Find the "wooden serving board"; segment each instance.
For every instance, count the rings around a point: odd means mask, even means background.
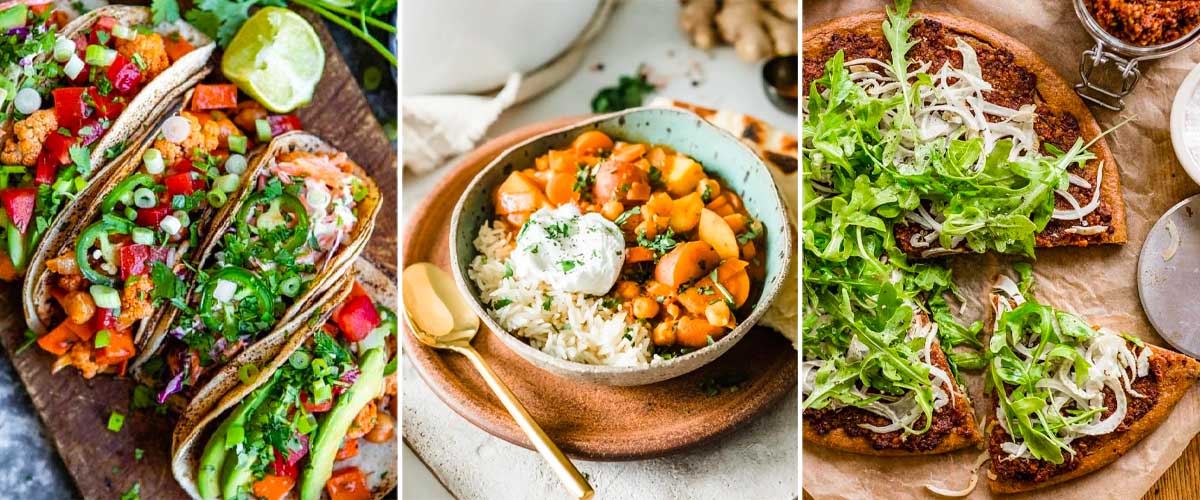
[[[13,353],[24,340],[25,326],[20,305],[20,286],[11,283],[0,292],[0,342],[10,358],[80,494],[86,499],[117,499],[137,482],[143,499],[186,499],[187,495],[179,488],[170,471],[170,447],[174,416],[155,415],[152,411],[129,412],[129,400],[135,384],[130,379],[99,376],[90,381],[83,380],[73,368],[52,376],[49,371],[54,358],[34,345],[17,356]],[[390,213],[397,197],[396,152],[373,115],[354,77],[349,71],[323,22],[319,17],[307,11],[300,11],[314,27],[326,48],[325,72],[311,105],[298,111],[304,128],[346,152],[372,175],[382,192],[385,202],[371,241],[363,255],[391,277],[396,276],[397,219]],[[115,410],[127,416],[122,431],[114,433],[106,429],[109,414]],[[143,450],[142,460],[135,460],[135,449]]]
[[[758,327],[722,357],[700,369],[683,376],[655,384],[635,387],[616,387],[585,383],[557,377],[532,365],[503,345],[496,333],[482,327],[473,344],[553,440],[567,455],[594,460],[631,460],[661,456],[704,443],[738,428],[797,387],[797,352],[780,334]],[[404,264],[427,261],[449,270],[449,216],[462,192],[480,170],[503,151],[532,136],[576,122],[579,118],[564,118],[522,128],[486,143],[460,162],[427,197],[414,214],[405,233]],[[404,352],[433,392],[457,413],[487,432],[519,446],[532,449],[525,436],[463,356],[450,352],[433,350],[419,343],[412,335],[403,335]],[[702,387],[714,380],[738,381],[737,388],[709,396]]]

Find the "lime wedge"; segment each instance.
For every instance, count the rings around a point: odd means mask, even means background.
[[[269,7],[260,10],[246,21],[231,41],[222,58],[222,71],[228,79],[271,111],[277,113],[287,113],[310,102],[323,71],[325,56],[320,40],[310,24],[301,16],[285,8]]]

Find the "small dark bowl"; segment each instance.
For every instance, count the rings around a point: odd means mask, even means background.
[[[762,67],[762,83],[764,91],[769,99],[777,108],[795,116],[798,110],[799,84],[798,55],[789,56],[777,56],[767,60]]]

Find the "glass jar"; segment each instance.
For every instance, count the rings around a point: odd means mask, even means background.
[[[1125,105],[1122,99],[1133,90],[1140,77],[1139,62],[1168,56],[1189,46],[1200,37],[1200,26],[1194,28],[1186,35],[1168,43],[1151,46],[1132,45],[1107,32],[1092,15],[1082,0],[1074,0],[1074,8],[1077,16],[1094,41],[1096,45],[1082,53],[1079,70],[1082,81],[1074,86],[1077,94],[1086,101],[1114,111],[1124,110]],[[1119,87],[1100,81],[1097,71],[1107,67],[1112,68],[1120,77]]]

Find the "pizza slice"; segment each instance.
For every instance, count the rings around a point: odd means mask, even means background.
[[[885,347],[878,340],[852,335],[843,353],[805,360],[801,367],[805,409],[802,416],[803,442],[854,453],[890,456],[943,453],[978,444],[983,440],[976,424],[973,409],[965,390],[956,380],[938,340],[938,328],[922,310],[913,307],[912,321],[905,340]],[[870,372],[902,371],[883,378],[901,382],[892,386],[863,383],[872,378],[855,376],[864,369]]]
[[[1026,299],[1033,278],[1027,278],[1019,285],[1004,275],[997,282],[990,298],[995,315],[988,353],[990,359],[987,382],[995,411],[988,419],[989,485],[993,492],[1012,493],[1036,489],[1082,476],[1112,463],[1157,428],[1200,375],[1200,362],[1181,354],[1142,342],[1137,338],[1101,327],[1090,326],[1080,317]]]
[[[897,244],[909,257],[926,258],[958,253],[993,251],[1032,254],[1033,247],[1084,246],[1126,242],[1126,224],[1117,163],[1103,138],[1101,128],[1069,84],[1037,54],[1017,40],[980,22],[940,12],[914,12],[910,18],[889,18],[884,12],[872,11],[831,20],[803,31],[803,92],[823,91],[829,63],[839,57],[852,82],[874,100],[914,100],[911,115],[887,113],[879,123],[883,137],[899,123],[917,130],[901,140],[890,162],[898,164],[903,185],[922,180],[912,175],[941,165],[925,156],[923,148],[940,141],[957,141],[957,159],[967,158],[970,165],[956,165],[936,171],[944,175],[942,181],[916,186],[921,203],[905,212],[893,227]],[[910,21],[903,70],[894,61],[898,51],[889,42],[889,29]],[[1000,194],[1019,191],[1020,202],[1007,203]],[[898,84],[897,73],[905,70],[909,86]],[[997,163],[996,175],[979,176]],[[1031,168],[1045,175],[1027,176]],[[820,128],[805,128],[810,135]]]

